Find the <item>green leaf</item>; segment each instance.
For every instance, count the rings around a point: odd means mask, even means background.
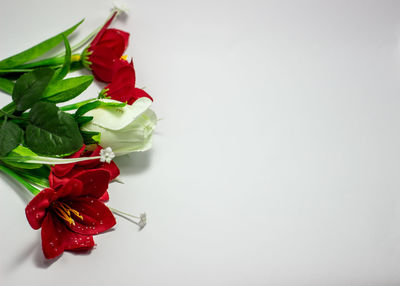
[[[50,85],[46,88],[42,97],[42,100],[54,103],[58,103],[67,101],[72,99],[81,94],[93,81],[93,76],[88,75],[86,76],[80,76],[72,78],[68,78],[64,80],[58,81]],[[16,110],[16,105],[13,101],[1,109],[7,113],[12,113]],[[0,118],[3,116],[0,114]]]
[[[15,110],[15,103],[13,102],[11,102],[5,106],[0,110],[4,112],[0,112],[0,118],[4,117],[6,113],[7,114],[12,114]]]
[[[66,36],[70,35],[83,21],[82,19],[81,21],[72,27],[63,32],[28,49],[15,55],[0,61],[0,69],[9,69],[35,59],[57,46],[63,39],[63,35]]]
[[[11,169],[20,176],[28,181],[37,185],[44,188],[49,187],[49,182],[48,177],[49,179],[50,169],[46,166],[42,165],[42,167],[35,169],[30,169],[14,167]],[[28,165],[33,165],[31,164],[25,164]]]
[[[10,72],[15,69],[16,70],[32,69],[45,66],[50,67],[50,66],[53,67],[62,66],[64,62],[64,57],[50,57],[52,58],[48,58],[32,62],[27,63],[22,65],[20,65],[12,69],[0,70],[7,73]]]
[[[89,111],[98,107],[102,104],[101,103],[100,101],[95,101],[86,104],[78,108],[76,112],[75,113],[74,117],[77,118],[78,118]]]
[[[0,170],[16,180],[20,183],[29,191],[34,195],[37,195],[40,191],[29,183],[23,178],[15,172],[12,169],[2,165],[0,165]]]
[[[16,82],[13,90],[12,97],[13,100],[16,104],[16,111],[23,111],[29,109],[34,103],[38,102],[53,76],[54,72],[51,68],[40,68],[30,72],[26,73],[21,76]]]
[[[120,102],[106,102],[97,100],[83,105],[80,107],[78,109],[75,113],[74,117],[77,118],[78,118],[89,111],[95,109],[99,107],[122,107],[126,106],[126,103]]]
[[[61,80],[68,74],[70,68],[71,60],[71,48],[68,39],[62,34],[65,46],[65,51],[66,49],[64,63],[61,69],[57,70],[52,80],[54,82]]]
[[[93,116],[82,116],[78,118],[76,118],[76,121],[78,124],[80,126],[89,122],[93,119]]]
[[[38,156],[38,155],[29,149],[21,145],[19,145],[9,153],[7,157],[5,157],[2,161],[9,165],[17,168],[28,169],[36,169],[42,167],[42,164],[23,163],[21,157],[21,162],[17,162],[18,158],[18,157],[33,156]]]
[[[60,111],[58,107],[51,103],[43,102],[37,102],[32,108],[29,115],[30,124],[27,125],[25,140],[27,146],[33,151],[41,155],[46,155],[50,156],[55,155],[60,155],[60,156],[71,153],[79,149],[84,143],[77,124],[71,115],[62,111]]]
[[[73,71],[82,70],[80,69],[84,68],[82,62],[80,61],[74,61],[76,62],[72,62],[70,68],[70,72],[75,72]]]
[[[23,140],[23,131],[18,125],[14,123],[9,121],[4,121],[0,129],[0,156],[4,156],[6,155],[19,145]]]
[[[0,77],[0,90],[1,90],[9,94],[12,94],[13,89],[15,84],[13,81],[3,78]]]
[[[100,132],[88,131],[81,131],[82,136],[85,144],[88,145],[92,144],[96,144],[100,143],[101,135],[101,133]]]
[[[49,181],[47,178],[36,176],[26,172],[28,170],[26,169],[25,168],[24,172],[19,173],[19,175],[25,179],[26,179],[30,182],[34,184],[44,188],[48,188],[49,186]]]
[[[54,83],[49,85],[45,92],[44,91],[43,97],[46,101],[54,103],[58,103],[68,101],[74,98],[82,93],[91,84],[93,80],[93,76],[89,75],[81,76],[70,78],[65,79]]]

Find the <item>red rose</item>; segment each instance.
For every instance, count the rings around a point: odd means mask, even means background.
[[[114,217],[110,210],[99,200],[104,194],[108,188],[109,176],[109,172],[105,170],[99,169],[97,170],[86,170],[74,176],[56,190],[53,188],[46,188],[33,198],[26,208],[26,216],[29,223],[33,229],[37,229],[41,228],[42,246],[43,252],[46,258],[53,258],[59,256],[65,250],[70,250],[77,251],[90,249],[94,246],[93,235],[103,232],[114,226],[116,222]]]
[[[116,29],[107,29],[118,12],[115,12],[113,15],[102,28],[91,43],[82,53],[82,62],[87,68],[91,69],[96,79],[105,82],[110,82],[112,78],[112,68],[115,61],[120,59],[127,47],[129,38],[129,33]]]
[[[66,164],[62,164],[56,165],[51,168],[49,179],[50,186],[55,189],[57,189],[63,185],[76,175],[87,170],[96,169],[101,169],[107,171],[109,174],[109,181],[115,179],[120,173],[118,166],[113,162],[108,163],[104,162],[100,162],[100,159],[91,160],[74,163]],[[100,152],[102,149],[102,147],[98,145],[94,151],[85,151],[86,146],[83,144],[82,148],[68,158],[90,157],[99,156]],[[109,197],[107,190],[99,200],[107,201]]]
[[[118,101],[125,102],[130,105],[134,103],[138,98],[143,97],[147,97],[152,100],[154,99],[143,90],[135,87],[136,81],[135,71],[132,60],[130,63],[122,59],[120,59],[114,63],[113,70],[113,75],[111,83],[107,85],[103,91],[102,90],[102,95]]]

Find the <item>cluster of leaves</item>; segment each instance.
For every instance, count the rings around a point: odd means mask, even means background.
[[[72,68],[71,57],[72,51],[67,38],[82,22],[81,21],[69,29],[22,52],[0,61],[0,90],[12,95],[12,102],[0,109],[0,166],[5,165],[27,180],[42,186],[48,185],[49,168],[40,164],[24,163],[24,159],[39,156],[64,157],[77,151],[84,144],[94,144],[100,142],[101,133],[84,131],[79,128],[93,119],[93,118],[84,114],[103,105],[123,107],[126,103],[105,103],[94,98],[77,103],[60,107],[56,105],[77,98],[93,81],[93,76],[87,75],[65,78]],[[64,41],[65,55],[60,57],[36,61],[35,60]],[[70,114],[65,111],[76,111]]]
[[[71,47],[66,37],[70,34],[80,25],[82,21],[69,29],[39,44],[16,55],[0,61],[0,89],[12,96],[12,102],[0,110],[0,159],[3,163],[17,168],[30,169],[37,169],[43,167],[39,164],[16,163],[15,157],[33,157],[39,155],[57,157],[63,157],[77,151],[84,143],[89,144],[99,142],[100,134],[95,132],[84,132],[79,129],[80,125],[89,122],[92,118],[84,115],[88,110],[97,107],[100,103],[94,99],[82,104],[76,104],[71,108],[61,108],[56,105],[70,100],[81,94],[93,82],[93,76],[87,75],[65,78],[71,67]],[[27,66],[33,60],[60,44],[64,40],[65,54],[62,65],[52,65],[30,69],[26,71],[22,68],[15,82],[11,79],[4,76],[8,70],[18,71],[22,67]],[[74,115],[64,111],[71,109],[77,109]]]

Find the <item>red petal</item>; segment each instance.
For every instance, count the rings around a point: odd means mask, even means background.
[[[59,220],[50,213],[43,222],[41,234],[42,240],[42,249],[45,256],[47,259],[58,257],[64,250],[63,241],[63,237],[68,230],[66,229],[65,225],[58,221]]]
[[[25,210],[26,216],[29,223],[33,229],[39,229],[42,225],[44,218],[46,217],[47,211],[52,201],[56,200],[55,191],[56,190],[49,188],[44,189],[31,200],[27,206]]]
[[[99,169],[108,171],[110,176],[110,181],[111,181],[117,177],[120,173],[120,171],[117,165],[112,161],[111,163],[102,163],[100,162],[95,165],[97,166],[91,166],[88,168],[85,166],[80,167],[82,166],[77,166],[72,169],[70,173],[68,173],[66,177],[62,178],[58,178],[54,176],[51,176],[52,184],[53,188],[58,189],[62,185],[66,184],[70,179],[79,174],[85,171],[90,170],[99,170]]]
[[[76,251],[85,251],[90,249],[93,248],[94,244],[93,236],[89,235],[82,235],[77,233],[71,232],[68,233],[71,235],[66,236],[64,239],[64,248],[65,250]]]
[[[64,198],[66,197],[71,198],[81,196],[84,191],[84,183],[78,179],[72,178],[67,180],[65,184],[61,186],[57,192],[56,191],[57,198]]]
[[[109,200],[109,194],[107,190],[103,195],[103,196],[99,198],[99,201],[104,202],[110,201]]]
[[[58,164],[51,168],[51,172],[57,176],[58,177],[62,177],[66,175],[75,165],[77,163],[72,163],[68,164]],[[77,158],[81,156],[81,155],[84,151],[86,146],[84,145],[83,145],[80,150],[79,150],[72,155],[66,158]]]
[[[117,177],[120,173],[119,169],[116,164],[112,161],[111,163],[103,163],[98,159],[94,159],[96,160],[82,161],[84,162],[79,162],[76,164],[83,167],[81,168],[75,168],[81,171],[85,169],[103,169],[107,170],[110,174],[110,181]],[[92,157],[99,156],[100,152],[103,148],[99,145],[97,145],[96,149],[91,152],[89,153],[91,154],[84,154],[84,156],[88,156]]]
[[[112,69],[113,67],[113,72],[112,85],[117,86],[128,84],[132,84],[134,87],[136,79],[135,70],[133,64],[133,60],[129,64],[126,60],[120,59],[119,59],[114,62]],[[106,87],[108,89],[110,85]]]
[[[100,159],[92,159],[94,160],[89,160],[75,163],[79,166],[83,166],[87,169],[89,169],[96,168],[100,163]],[[90,152],[83,154],[83,156],[89,157],[93,157],[101,155],[100,154],[101,149],[104,149],[99,145],[97,145],[96,149]]]
[[[65,250],[86,250],[92,248],[94,245],[93,237],[79,234],[71,231],[67,228],[63,222],[58,219],[55,215],[49,214],[43,222],[41,234],[42,240],[42,247],[45,257],[49,259],[54,258],[60,255]]]
[[[128,44],[129,34],[121,30],[115,29],[108,29],[104,32],[103,36],[99,42],[96,46],[91,48],[93,50],[100,46],[105,47],[108,49],[113,50],[118,54],[122,56],[123,53],[127,47]]]
[[[126,85],[116,86],[115,86],[108,91],[107,94],[111,99],[117,100],[123,102],[128,102],[133,98],[134,85],[132,84],[124,84]]]
[[[90,196],[94,198],[100,198],[108,188],[108,184],[110,179],[110,174],[107,170],[97,169],[92,170],[84,170],[73,176],[73,178],[80,180],[83,184],[83,188],[82,191],[81,196],[86,196],[86,195]]]
[[[49,177],[49,184],[51,188],[58,189],[63,185],[69,181],[69,179],[68,177],[60,178],[56,177],[52,172],[50,172]]]
[[[127,32],[122,30],[116,29],[108,29],[108,31],[110,31],[114,32],[119,35],[122,39],[124,44],[124,47],[122,52],[124,52],[125,51],[127,47],[129,42],[129,38],[130,34]],[[104,37],[102,38],[105,38],[105,34]]]
[[[66,202],[71,208],[79,212],[80,215],[83,216],[83,220],[78,217],[74,215],[73,218],[75,222],[75,225],[71,224],[66,225],[73,231],[81,234],[88,235],[98,234],[107,230],[114,226],[116,223],[115,219],[108,207],[98,200],[92,198],[86,197],[80,197]]]
[[[99,156],[100,154],[100,152],[103,148],[99,145],[97,145],[95,149],[94,149],[90,155],[91,156]]]
[[[106,47],[98,46],[89,57],[89,60],[91,63],[90,67],[94,75],[98,80],[106,82],[111,82],[113,74],[113,65],[115,61],[119,59],[122,56],[113,50],[107,49]]]
[[[90,46],[94,46],[99,42],[106,30],[109,26],[117,14],[117,10],[112,16],[105,24],[93,40],[90,45]]]
[[[103,164],[99,166],[99,168],[107,170],[110,174],[110,181],[114,179],[118,176],[119,176],[120,172],[120,171],[117,165],[116,165],[113,160],[111,163],[101,163]]]
[[[127,104],[131,104],[130,105],[134,103],[137,99],[142,97],[146,97],[152,100],[153,102],[153,98],[149,95],[143,90],[138,88],[135,88],[133,92],[133,96],[131,100],[127,102],[129,103]]]

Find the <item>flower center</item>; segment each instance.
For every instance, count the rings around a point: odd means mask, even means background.
[[[82,220],[83,220],[83,216],[80,215],[79,212],[74,209],[73,209],[68,205],[65,203],[59,201],[55,201],[54,203],[53,201],[53,209],[58,216],[62,219],[70,224],[75,225],[75,221],[74,220],[71,216],[71,214],[73,214]]]

